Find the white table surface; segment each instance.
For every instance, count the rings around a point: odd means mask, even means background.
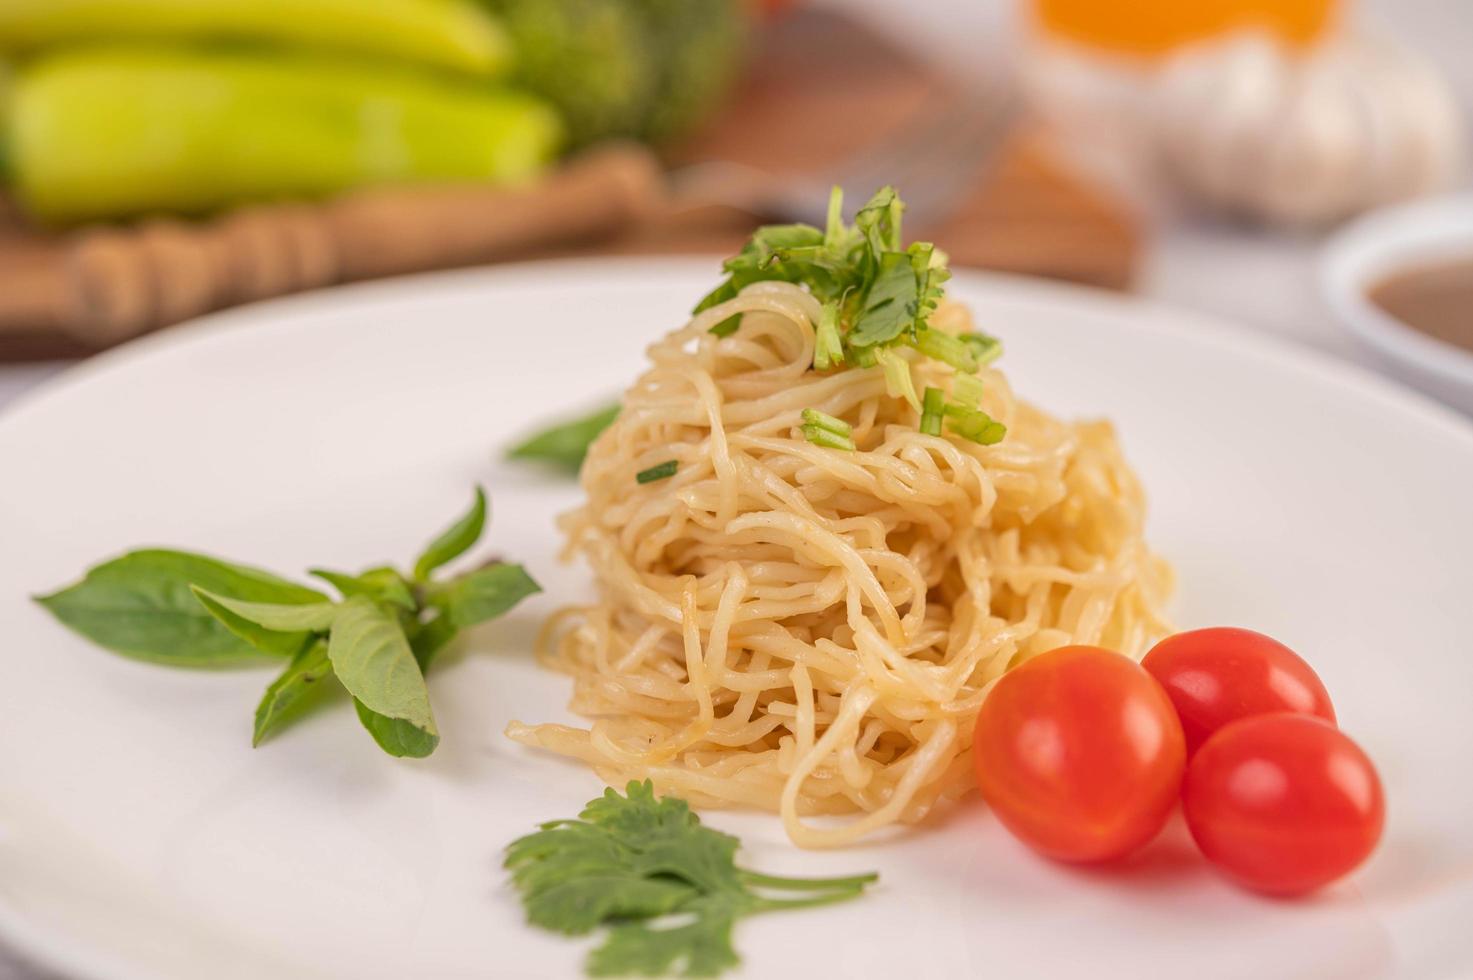
[[[1251,329],[1275,335],[1344,358],[1370,363],[1337,325],[1316,289],[1315,267],[1321,239],[1315,236],[1291,236],[1197,221],[1182,221],[1154,229],[1137,293],[1181,306],[1219,314]],[[924,7],[881,0],[825,0],[828,4],[852,9],[924,47],[933,56],[959,60],[977,58],[978,48],[1003,44],[1015,25],[1015,6],[1006,0],[929,0]],[[1473,1],[1468,0],[1362,0],[1351,14],[1407,42],[1433,59],[1452,81],[1469,118],[1473,120]],[[26,391],[67,367],[66,361],[0,367],[0,410]],[[26,966],[0,948],[0,980],[53,980],[54,974]]]

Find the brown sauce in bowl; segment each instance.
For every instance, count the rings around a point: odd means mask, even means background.
[[[1461,257],[1439,260],[1397,271],[1372,285],[1367,292],[1369,299],[1382,310],[1419,332],[1473,352],[1473,254]]]

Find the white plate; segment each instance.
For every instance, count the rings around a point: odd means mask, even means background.
[[[528,929],[497,865],[502,846],[539,820],[570,815],[601,787],[584,769],[514,746],[499,734],[508,719],[565,718],[566,680],[534,666],[527,652],[539,618],[587,588],[585,572],[556,565],[553,514],[576,501],[577,489],[498,460],[509,441],[552,416],[599,402],[636,375],[645,343],[678,322],[716,274],[712,262],[633,261],[532,266],[386,283],[241,310],[134,345],[70,373],[0,420],[0,928],[27,951],[79,974],[128,978],[574,976],[587,946]],[[1009,346],[1005,363],[1024,394],[1063,413],[1109,413],[1153,495],[1152,539],[1181,571],[1178,622],[1250,624],[1303,650],[1323,674],[1345,725],[1379,763],[1390,803],[1386,841],[1362,874],[1309,902],[1265,901],[1224,884],[1196,858],[1179,823],[1123,872],[1075,871],[1034,858],[973,803],[898,839],[838,852],[797,852],[768,815],[712,813],[709,821],[743,836],[748,865],[791,874],[880,870],[882,887],[848,906],[746,921],[736,936],[749,976],[1143,977],[1467,976],[1473,969],[1473,656],[1473,431],[1448,413],[1358,371],[1265,343],[1191,315],[1084,291],[963,273],[952,287]],[[525,561],[549,590],[475,638],[430,678],[444,743],[429,761],[394,761],[377,750],[342,703],[252,751],[249,714],[272,671],[182,672],[119,659],[69,635],[24,597],[69,581],[91,562],[142,542],[189,546],[281,570],[403,559],[464,504],[476,480],[492,489],[495,515],[486,548]]]

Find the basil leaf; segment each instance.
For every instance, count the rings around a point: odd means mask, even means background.
[[[322,632],[329,629],[335,616],[337,607],[333,602],[324,602],[300,605],[249,602],[217,595],[196,586],[192,588],[197,598],[211,607],[221,607],[252,624],[277,633]]]
[[[332,667],[327,652],[327,645],[319,640],[298,653],[286,669],[268,688],[256,710],[252,746],[257,746],[273,731],[279,728],[294,715],[293,709],[303,705],[307,696],[323,689],[317,682],[331,675]]]
[[[360,720],[379,746],[388,754],[395,757],[423,758],[431,754],[440,742],[438,734],[424,731],[403,720],[386,717],[367,708],[362,702],[355,699],[354,703]]]
[[[620,406],[616,404],[599,410],[585,417],[556,425],[541,431],[509,451],[508,458],[544,461],[574,473],[580,468],[590,445],[598,435],[611,425],[620,412]]]
[[[418,605],[409,585],[397,570],[387,567],[368,570],[356,576],[321,568],[309,570],[309,574],[329,582],[345,597],[361,595],[403,608],[411,612],[417,611]]]
[[[307,628],[267,626],[233,608],[232,604],[248,607],[256,607],[287,611],[285,615],[277,617],[281,622],[289,622],[290,610],[297,609],[312,610],[307,619],[315,622],[322,618],[318,610],[332,610],[331,603],[316,603],[306,606],[242,603],[220,597],[194,586],[193,591],[198,602],[230,632],[260,652],[272,655],[290,657],[303,650],[312,637],[312,630]],[[325,625],[317,629],[327,629]]]
[[[417,560],[414,567],[414,578],[419,581],[427,580],[433,570],[453,560],[471,548],[481,536],[486,522],[486,498],[483,489],[478,486],[475,491],[475,498],[471,509],[430,543]]]
[[[521,565],[496,563],[458,577],[436,596],[436,604],[440,606],[456,628],[462,629],[499,617],[526,597],[541,591],[540,587],[527,573]]]
[[[347,599],[340,607],[329,634],[328,654],[336,674],[347,690],[369,710],[392,719],[400,719],[430,735],[437,735],[424,678],[399,621],[363,595]]]
[[[426,671],[438,653],[456,636],[458,629],[448,614],[443,612],[419,628],[410,641],[411,648],[422,671]]]
[[[129,657],[182,666],[214,666],[240,662],[258,655],[259,651],[216,618],[193,594],[191,586],[248,601],[284,604],[306,604],[326,601],[326,596],[263,571],[188,552],[159,549],[134,551],[89,569],[82,581],[55,593],[35,598],[66,626],[104,648]],[[298,646],[277,651],[290,656]]]

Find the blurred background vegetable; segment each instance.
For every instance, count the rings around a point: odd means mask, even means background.
[[[0,7],[0,49],[23,53],[79,43],[247,41],[299,46],[389,58],[479,74],[493,74],[505,69],[514,54],[501,25],[469,0],[6,0]]]
[[[635,137],[660,142],[685,134],[716,106],[737,73],[747,28],[740,4],[726,0],[482,0],[503,19],[519,53],[515,80],[554,103],[565,116],[574,146],[613,136]]]
[[[201,212],[241,200],[329,194],[369,182],[448,180],[519,181],[535,176],[552,158],[561,138],[557,114],[535,97],[389,68],[291,54],[247,55],[138,49],[103,50],[85,49],[47,57],[29,67],[14,88],[11,149],[21,202],[34,214],[51,222],[157,211]]]

